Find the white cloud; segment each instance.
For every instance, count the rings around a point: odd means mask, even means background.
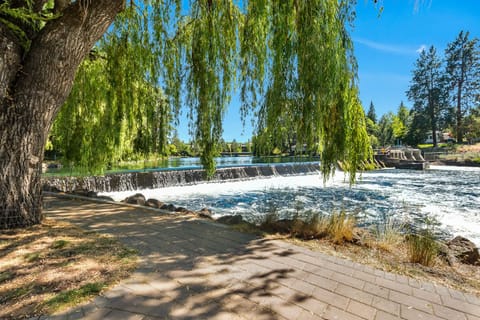
[[[423,44],[415,51],[419,54],[426,50],[426,48],[427,48],[425,44]]]
[[[367,39],[359,38],[354,38],[354,42],[355,42],[373,49],[375,50],[401,55],[417,55],[415,54],[422,51],[418,50],[425,50],[425,45],[421,45],[420,48],[416,49],[412,46],[413,47],[393,44],[386,44],[373,41]]]

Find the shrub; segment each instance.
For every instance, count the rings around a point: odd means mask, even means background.
[[[316,239],[324,237],[327,235],[328,221],[325,217],[318,214],[313,214],[309,219],[305,221],[298,218],[296,218],[293,220],[291,232],[292,236],[304,239]]]
[[[409,261],[413,263],[419,263],[426,266],[433,266],[435,257],[437,256],[438,248],[434,237],[431,231],[427,230],[423,230],[418,234],[413,234],[408,236],[407,239],[408,252],[409,256]]]
[[[376,247],[382,250],[390,252],[394,251],[396,247],[397,248],[404,238],[402,233],[403,225],[397,222],[393,219],[390,218],[386,220],[385,224],[377,226],[376,235]]]
[[[346,214],[344,210],[338,213],[334,212],[330,215],[327,227],[327,232],[329,236],[335,244],[341,244],[345,241],[352,241],[353,237],[353,231],[356,224],[355,218]]]

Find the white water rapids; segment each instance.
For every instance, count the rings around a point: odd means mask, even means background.
[[[235,182],[205,183],[189,186],[122,192],[102,193],[118,201],[138,192],[143,193],[146,198],[154,198],[164,202],[194,210],[199,210],[206,207],[212,210],[215,216],[238,214],[251,221],[259,221],[265,214],[274,210],[282,216],[287,216],[299,212],[311,211],[327,214],[335,210],[344,210],[351,213],[356,213],[360,222],[367,224],[384,223],[391,217],[399,221],[417,226],[424,224],[426,217],[437,222],[436,231],[446,237],[461,235],[473,241],[476,245],[480,247],[480,168],[434,166],[429,170],[424,171],[402,170],[382,170],[363,173],[357,183],[350,187],[343,174],[339,172],[325,184],[319,175],[306,175],[283,177],[277,177]]]

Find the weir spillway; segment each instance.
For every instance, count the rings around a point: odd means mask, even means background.
[[[192,185],[204,182],[210,182],[241,181],[260,178],[265,178],[277,176],[286,176],[311,174],[319,172],[319,163],[307,162],[309,163],[293,163],[270,165],[258,165],[218,168],[212,178],[208,179],[204,170],[200,169],[155,170],[105,174],[101,176],[73,177],[44,177],[43,182],[45,190],[57,190],[63,192],[71,192],[77,190],[85,190],[97,192],[113,192],[160,188],[176,186],[183,186]]]

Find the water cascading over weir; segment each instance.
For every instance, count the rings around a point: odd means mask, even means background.
[[[309,163],[295,163],[271,165],[261,165],[219,168],[211,179],[207,179],[205,171],[201,169],[185,169],[133,172],[107,174],[102,176],[74,177],[47,177],[43,178],[43,182],[45,190],[55,190],[63,192],[72,192],[76,190],[85,190],[97,192],[110,192],[129,191],[145,189],[151,189],[176,186],[184,186],[207,182],[240,181],[259,178],[264,178],[276,176],[285,176],[311,174],[319,172],[319,163],[307,162]]]

